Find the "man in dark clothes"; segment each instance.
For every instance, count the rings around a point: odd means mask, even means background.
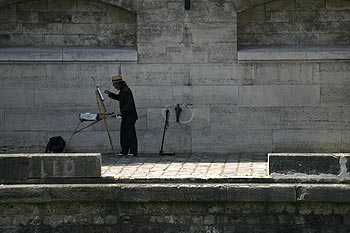
[[[137,156],[137,139],[135,127],[135,124],[138,117],[133,96],[132,92],[125,82],[122,79],[121,75],[117,75],[112,77],[112,81],[113,85],[119,92],[118,94],[113,93],[107,90],[103,91],[111,98],[119,101],[120,113],[117,115],[122,118],[121,122],[120,137],[121,151],[117,156],[128,156],[130,157]]]

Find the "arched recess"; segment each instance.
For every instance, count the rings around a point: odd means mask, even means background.
[[[0,10],[0,43],[1,47],[28,46],[57,46],[80,47],[136,47],[136,39],[137,17],[135,13],[120,7],[124,1],[66,0],[17,0],[7,1],[7,5],[1,0],[0,6],[4,6]]]
[[[232,0],[237,8],[237,36],[238,50],[240,51],[251,48],[255,48],[254,56],[258,55],[256,48],[268,47],[272,50],[264,50],[268,53],[275,51],[279,52],[283,56],[277,55],[285,59],[295,58],[306,59],[331,59],[330,53],[335,50],[340,56],[335,59],[350,59],[349,53],[350,37],[350,1],[346,0],[275,0],[271,1],[263,0],[255,1],[251,0],[246,3],[236,0]],[[282,52],[290,52],[293,57],[287,57]],[[238,59],[242,58],[242,54],[238,53]],[[321,57],[319,51],[324,51]]]

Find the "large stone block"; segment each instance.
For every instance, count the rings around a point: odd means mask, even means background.
[[[229,85],[237,85],[242,84],[246,82],[251,82],[246,80],[252,80],[253,71],[252,66],[248,64],[241,65],[237,65],[227,64],[228,65],[220,64],[216,65],[210,64],[212,65],[191,65],[190,70],[191,84],[195,86],[209,86],[213,85],[217,86],[222,85],[224,86]]]
[[[300,0],[296,0],[296,10],[303,10],[307,9],[310,10],[320,10],[325,9],[325,6],[324,1],[316,0],[306,1]]]
[[[191,63],[193,60],[193,54],[192,49],[191,47],[183,46],[177,46],[177,45],[175,46],[167,47],[166,52],[167,50],[167,62],[170,63]]]
[[[188,84],[189,80],[189,69],[187,65],[181,64],[168,65],[166,64],[162,65],[158,64],[134,64],[128,63],[130,64],[122,64],[122,72],[125,79],[129,85],[138,86],[163,86],[184,85]]]
[[[32,34],[36,35],[49,34],[62,34],[63,30],[63,27],[61,23],[45,23],[41,24],[23,24],[23,34]]]
[[[207,3],[207,7],[209,10],[209,22],[221,22],[236,21],[236,14],[235,9],[231,1],[227,0],[223,0],[225,1],[208,1]]]
[[[108,17],[107,19],[107,23],[129,23],[136,24],[137,20],[137,15],[129,11],[107,4],[107,13]]]
[[[233,63],[236,59],[237,61],[237,44],[235,43],[210,43],[209,46],[209,62],[214,63]]]
[[[290,175],[296,174],[313,175],[329,174],[330,175],[338,175],[340,172],[339,155],[335,154],[316,154],[304,153],[284,154],[272,153],[268,155],[269,173],[272,174],[274,173]]]
[[[136,106],[145,108],[152,107],[165,107],[171,105],[171,107],[174,103],[172,92],[172,87],[168,86],[147,86],[143,87],[139,86],[134,86],[136,87],[132,87],[133,92]]]
[[[320,86],[316,85],[273,85],[269,86],[241,86],[239,91],[240,95],[240,106],[247,107],[263,107],[286,106],[314,106],[319,105],[320,99]]]
[[[47,138],[47,133],[44,131],[25,131],[27,132],[19,131],[0,131],[0,147],[2,153],[25,152],[25,153],[32,152],[45,151],[45,148],[48,141]]]
[[[179,43],[182,41],[183,37],[183,33],[184,27],[183,23],[176,22],[170,23],[161,23],[157,22],[159,23],[140,24],[138,24],[138,43],[142,42],[147,43],[151,42],[157,44],[160,46],[159,42],[160,43],[164,44],[169,43]]]
[[[5,88],[7,89],[1,88],[0,93],[0,108],[24,108],[33,107],[34,105],[34,90],[32,90],[28,88]]]
[[[213,106],[215,107],[211,107],[211,127],[217,129],[230,129],[239,130],[252,129],[280,129],[280,110],[271,108],[241,108],[228,106],[222,107],[217,107]]]
[[[34,154],[29,156],[29,178],[53,178],[76,177],[101,177],[101,154],[89,154],[83,153],[85,154]]]
[[[138,61],[140,64],[145,63],[166,63],[167,59],[166,58],[167,54],[166,53],[166,46],[164,45],[162,46],[154,44],[144,43],[138,43],[138,57],[139,61]]]
[[[350,85],[323,85],[325,86],[321,86],[321,105],[344,106],[349,105],[350,105]]]
[[[194,153],[198,152],[223,153],[263,152],[267,151],[271,151],[272,143],[272,130],[232,130],[228,129],[224,130],[220,129],[212,129],[210,130],[192,130],[192,152]]]
[[[238,105],[238,86],[190,86],[192,87],[184,86],[177,86],[173,87],[174,97],[174,103],[184,104],[189,105],[193,105],[196,107],[200,106],[221,105]]]
[[[315,71],[318,67],[312,63],[272,63],[269,62],[265,63],[258,63],[254,64],[254,74],[253,83],[256,84],[312,84],[315,76]]]
[[[27,1],[20,3],[17,4],[17,11],[45,11],[47,9],[46,0],[33,0],[31,1]]]
[[[90,88],[92,94],[95,88],[92,78],[93,76],[97,84],[101,86],[101,91],[103,91],[102,87],[112,89],[111,77],[118,73],[118,64],[108,63],[104,64],[84,63],[64,63],[62,64],[56,63],[54,64],[47,64],[46,67],[47,79],[47,83],[48,87],[57,88],[74,88],[83,87]],[[125,79],[129,84],[128,77],[126,74]]]
[[[77,11],[98,12],[105,12],[107,8],[107,5],[104,3],[91,1],[89,0],[78,0],[77,3]]]
[[[91,24],[98,23],[106,23],[107,21],[107,13],[105,12],[74,12],[72,15],[72,22],[80,24],[81,23],[93,23]]]
[[[16,22],[16,6],[17,5],[13,4],[2,8],[0,8],[0,22],[3,23]]]
[[[341,129],[350,128],[350,110],[343,107],[299,107],[297,108],[285,108],[281,109],[281,128],[292,129]]]
[[[41,88],[36,90],[35,91],[35,106],[40,108],[55,107],[74,108],[81,107],[79,108],[87,107],[89,108],[97,106],[96,101],[96,96],[94,90],[83,89],[75,88],[77,89],[69,88],[43,89]]]
[[[47,131],[64,130],[70,130],[74,128],[79,121],[79,113],[84,112],[94,112],[87,109],[49,109],[51,108],[41,109],[42,108],[36,109],[31,108],[29,109],[12,109],[6,110],[5,119],[5,130],[26,130],[30,131],[39,130]],[[97,113],[96,109],[94,113]]]
[[[49,11],[76,11],[76,1],[66,0],[57,1],[55,0],[48,0],[47,3],[47,7]]]
[[[17,18],[18,22],[21,23],[38,23],[39,21],[39,16],[38,12],[34,12],[26,11],[27,12],[22,12],[18,13]]]
[[[273,130],[273,151],[278,152],[341,152],[341,130]]]
[[[41,64],[37,64],[23,63],[25,64],[17,63],[1,63],[0,66],[1,72],[0,76],[1,86],[4,87],[27,87],[25,88],[32,87],[36,87],[45,85],[45,65]]]
[[[77,35],[75,34],[84,35],[89,35],[94,34],[92,35],[97,35],[101,33],[101,25],[97,24],[88,24],[84,23],[86,24],[63,24],[62,26],[62,30],[63,34],[68,34]]]
[[[14,36],[10,34],[13,34],[22,33],[23,31],[23,26],[21,24],[17,24],[13,23],[3,22],[4,23],[0,23],[0,33],[3,34],[7,35],[8,37],[12,36]],[[18,40],[17,36],[19,36],[20,35],[16,35],[16,38],[10,38],[10,42],[12,40]]]
[[[350,80],[348,78],[350,74],[350,63],[346,62],[339,62],[335,63],[320,63],[319,66],[319,79],[315,80],[315,81],[320,83],[323,84],[350,84]]]
[[[38,20],[41,24],[48,23],[72,23],[72,13],[70,12],[56,12],[48,11],[44,11],[42,12],[38,12]]]
[[[331,10],[350,10],[350,7],[347,0],[326,0],[326,9]]]
[[[236,42],[236,35],[237,33],[236,28],[236,24],[235,22],[229,23],[222,23],[219,22],[215,23],[191,23],[190,26],[192,34],[193,42],[201,42],[201,43],[205,42],[226,43],[232,43]]]
[[[318,20],[321,22],[338,21],[342,21],[346,22],[350,21],[350,17],[349,10],[341,11],[335,10],[337,11],[326,10],[328,11],[320,11],[319,14]]]
[[[29,164],[28,155],[24,154],[1,154],[0,157],[0,180],[20,180],[27,179],[29,175]]]

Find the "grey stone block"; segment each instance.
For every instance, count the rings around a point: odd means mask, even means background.
[[[341,152],[341,130],[273,130],[273,151],[276,152]]]
[[[146,43],[138,43],[138,62],[142,64],[143,63],[166,63],[167,59],[166,58],[166,46],[162,46]]]
[[[227,65],[219,64],[217,65],[191,65],[190,70],[191,84],[195,86],[209,86],[213,85],[217,86],[222,85],[224,86],[229,85],[237,85],[242,84],[248,80],[252,80],[253,71],[252,66],[248,64],[240,65],[231,65],[233,64]]]
[[[131,87],[131,88],[133,92],[136,106],[145,108],[152,107],[165,107],[171,105],[171,107],[174,103],[174,101],[172,93],[172,87],[168,86],[146,86],[142,87],[140,86],[134,86],[136,87]]]
[[[38,23],[39,21],[39,17],[38,12],[32,12],[28,11],[30,12],[19,12],[17,16],[17,19],[19,23]]]
[[[272,186],[262,184],[252,185],[246,184],[248,185],[240,186],[232,185],[228,185],[227,197],[227,201],[231,202],[252,202],[250,201],[259,202],[295,202],[295,190],[293,186],[280,184]]]
[[[72,22],[80,24],[81,23],[92,23],[90,24],[99,23],[106,23],[107,21],[107,13],[105,12],[74,12],[72,15]]]
[[[34,154],[29,156],[29,162],[30,174],[29,178],[53,178],[76,177],[101,177],[101,154],[87,154]]]
[[[258,63],[254,64],[254,72],[253,83],[256,84],[312,84],[315,76],[315,70],[319,67],[311,63],[289,63],[291,62],[285,63],[286,62],[276,63],[267,62],[265,63]]]
[[[270,174],[274,173],[291,175],[295,174],[318,175],[324,174],[337,175],[340,173],[339,155],[335,154],[314,154],[304,153],[284,154],[280,154],[272,153],[268,155],[269,172]]]
[[[80,49],[66,48],[64,49],[63,50],[63,61],[137,61],[137,52],[133,49]],[[90,44],[91,42],[87,43]]]
[[[16,6],[17,5],[13,4],[2,8],[0,8],[0,22],[8,23],[11,22],[16,22]]]
[[[107,19],[107,23],[136,23],[137,21],[137,16],[136,14],[126,10],[107,4],[107,13],[108,17]]]
[[[76,109],[72,110],[66,109],[39,109],[27,108],[25,109],[10,109],[6,111],[5,118],[5,130],[26,130],[30,131],[41,130],[47,131],[62,130],[70,130],[74,128],[79,121],[79,113],[84,112],[90,112],[86,110]]]
[[[265,6],[266,5],[260,5],[262,6],[257,6],[250,9],[246,11],[240,12],[238,15],[238,20],[240,23],[243,22],[262,22],[266,21]]]
[[[209,55],[209,49],[207,44],[205,43],[201,44],[194,44],[190,47],[192,47],[193,59],[193,63],[208,63]]]
[[[325,85],[321,86],[321,105],[325,105],[340,106],[349,105],[350,103],[350,85]]]
[[[43,24],[44,23],[72,23],[72,13],[68,12],[56,12],[48,11],[44,11],[42,12],[38,12],[38,21]]]
[[[60,49],[54,48],[23,48],[19,47],[21,48],[6,48],[0,49],[0,60],[3,61],[57,61],[61,61],[62,59],[62,53]],[[38,78],[41,78],[42,72],[39,67],[38,69],[39,74]],[[45,41],[45,36],[43,36],[43,44]],[[24,65],[23,67],[27,66],[29,67],[31,65]],[[36,67],[43,65],[41,64]],[[20,67],[21,65],[17,66]]]
[[[227,129],[231,128],[236,130],[241,129],[241,130],[250,129],[280,129],[280,110],[276,109],[268,108],[242,108],[226,106],[224,107],[217,107],[213,106],[215,107],[211,107],[211,127],[218,129]]]
[[[84,23],[86,24],[63,24],[62,27],[62,32],[63,34],[80,35],[89,35],[94,34],[92,35],[97,35],[101,33],[101,25],[97,24],[88,24]]]
[[[177,103],[189,105],[193,105],[196,107],[200,106],[221,105],[237,105],[238,101],[238,86],[190,86],[192,87],[184,86],[173,86],[174,98],[174,103]]]
[[[350,10],[350,6],[348,5],[346,0],[327,0],[326,3],[326,9],[329,10]]]
[[[34,105],[34,90],[33,90],[29,88],[1,88],[0,95],[0,107],[3,108],[24,108],[33,107]]]
[[[165,64],[160,65],[156,64],[135,64],[129,63],[122,65],[122,72],[124,77],[126,81],[129,85],[138,86],[165,86],[184,85],[188,84],[189,80],[189,70],[188,66],[181,64],[175,64],[169,65]]]
[[[285,0],[287,1],[283,1],[269,2],[269,3],[265,5],[267,11],[277,11],[282,9],[285,10],[295,10],[295,1],[293,0]]]
[[[176,46],[174,47],[167,47],[166,51],[167,53],[167,63],[191,63],[193,60],[193,54],[192,49],[191,47],[181,46]]]
[[[303,10],[307,9],[314,10],[320,10],[325,9],[325,6],[324,1],[313,0],[305,2],[305,1],[300,0],[296,0],[296,10]]]
[[[3,34],[7,34],[9,36],[13,36],[10,34],[14,34],[23,33],[23,26],[20,24],[18,24],[5,22],[4,23],[0,23],[0,33]],[[16,34],[16,38],[11,38],[12,40],[17,39],[18,34],[17,36]]]
[[[54,63],[45,65],[47,75],[46,82],[48,87],[53,88],[79,88],[85,87],[91,91],[91,93],[94,93],[95,87],[93,81],[90,77],[94,77],[97,84],[101,87],[101,91],[107,88],[111,90],[112,86],[111,77],[118,73],[118,64],[111,63],[113,64],[104,63],[106,64],[94,63]],[[123,73],[124,78],[129,85],[129,80],[128,75]]]
[[[234,22],[230,23],[224,22],[226,23],[222,23],[218,22],[219,23],[194,23],[190,24],[190,26],[192,34],[193,42],[197,43],[198,42],[202,43],[205,42],[226,43],[232,43],[236,42],[236,23]]]
[[[231,1],[226,0],[224,1],[211,1],[207,2],[207,7],[209,10],[209,22],[221,22],[236,21],[236,14],[235,9]]]
[[[49,34],[61,34],[66,32],[63,32],[63,27],[61,23],[40,23],[38,24],[23,24],[23,34],[32,34],[36,35]]]
[[[40,108],[45,107],[59,107],[64,106],[65,108],[69,108],[74,107],[72,108],[83,107],[96,107],[96,98],[94,90],[89,89],[71,88],[60,88],[44,89],[40,88],[40,89],[35,90],[35,106]]]
[[[5,127],[5,114],[4,109],[0,109],[0,128],[2,131]]]
[[[283,108],[281,111],[281,128],[292,129],[341,129],[350,128],[349,114],[350,114],[349,110],[343,107],[299,107],[297,108]]]
[[[318,19],[321,22],[338,21],[343,21],[347,22],[350,21],[350,16],[348,12],[349,11],[333,11],[330,10],[326,11],[320,11]]]
[[[236,59],[237,61],[237,44],[235,43],[210,43],[209,46],[209,62],[214,63],[233,63]]]
[[[24,154],[3,154],[1,155],[0,156],[0,180],[10,180],[27,179],[29,175],[29,164],[28,155]]]
[[[21,131],[0,131],[0,146],[2,153],[11,153],[16,152],[14,153],[22,152],[27,153],[40,151],[44,152],[47,142],[47,133],[43,131],[29,131],[25,132]]]
[[[23,64],[19,64],[11,63],[13,64],[5,63],[1,63],[0,66],[1,72],[0,76],[1,86],[4,87],[27,87],[25,88],[32,87],[36,87],[42,85],[44,85],[45,81],[45,65],[41,64],[31,64],[27,63]],[[11,50],[0,49],[0,53],[8,51],[10,52]]]
[[[76,1],[66,0],[57,1],[55,0],[48,0],[47,2],[47,6],[49,11],[76,11]]]
[[[281,85],[279,86],[275,85],[267,86],[244,86],[240,87],[240,106],[247,107],[263,107],[286,106],[314,106],[319,105],[320,99],[320,86],[316,85]]]
[[[298,202],[319,203],[325,202],[332,203],[345,203],[349,202],[349,186],[346,184],[330,185],[325,187],[324,185],[319,184],[317,185],[310,185],[312,186],[306,185],[298,186],[297,189],[297,200]]]
[[[348,154],[345,158],[347,159],[346,164],[346,168],[348,173],[350,173],[350,157]]]
[[[183,38],[183,35],[184,25],[181,23],[176,22],[172,23],[168,23],[158,22],[156,23],[150,23],[145,25],[143,24],[138,24],[138,33],[137,37],[138,43],[147,43],[151,42],[160,46],[159,44],[175,43],[179,44],[178,43],[182,42]]]
[[[209,130],[207,129],[205,130],[192,130],[192,152],[194,153],[198,152],[221,153],[229,153],[256,152],[271,151],[272,143],[272,130],[232,130],[228,129],[224,130],[220,129],[217,130],[213,129]]]
[[[105,12],[107,8],[107,5],[105,3],[99,2],[95,2],[88,0],[78,0],[77,3],[77,11],[81,11],[96,12]]]
[[[44,0],[33,0],[35,1],[30,1],[22,2],[17,4],[17,11],[45,11],[47,7],[46,5],[46,1]]]
[[[332,62],[326,63],[320,63],[319,67],[319,71],[320,75],[319,74],[319,79],[317,80],[316,81],[322,84],[350,84],[350,82],[348,78],[350,71],[350,64],[347,62]]]

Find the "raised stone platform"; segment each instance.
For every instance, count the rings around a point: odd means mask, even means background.
[[[324,178],[336,178],[342,180],[350,180],[350,154],[346,153],[269,153],[268,156],[269,174],[273,177],[280,176],[297,177],[301,177],[308,176],[310,177],[321,176]]]
[[[59,154],[0,154],[0,181],[36,179],[65,178],[97,178],[101,177],[101,154],[97,153],[83,154],[76,153],[76,154],[61,153]]]

